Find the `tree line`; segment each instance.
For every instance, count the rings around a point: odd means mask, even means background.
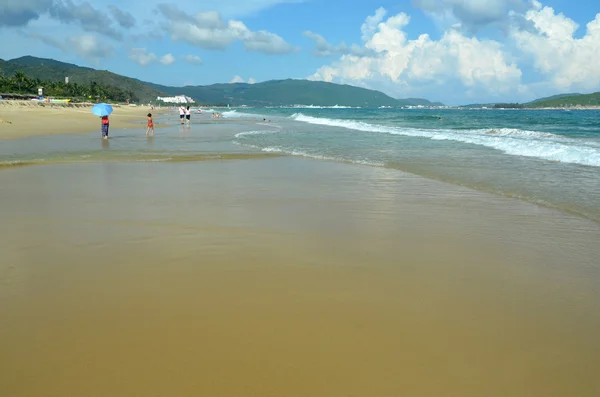
[[[0,93],[25,94],[38,95],[38,88],[43,87],[43,95],[66,98],[70,98],[76,100],[96,100],[120,102],[137,102],[139,98],[130,90],[123,90],[118,87],[99,84],[93,80],[90,84],[67,83],[58,81],[42,80],[35,78],[31,78],[21,71],[16,71],[12,77],[4,76],[0,70]]]

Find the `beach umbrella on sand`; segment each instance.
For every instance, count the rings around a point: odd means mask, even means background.
[[[102,103],[98,103],[92,107],[92,113],[100,117],[107,116],[111,114],[113,110],[112,106],[110,104]]]

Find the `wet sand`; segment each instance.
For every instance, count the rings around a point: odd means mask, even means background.
[[[283,157],[277,158],[171,163],[127,163],[67,164],[6,169],[0,172],[0,207],[0,387],[6,396],[346,396],[600,396],[600,289],[600,224],[547,209],[385,169]]]

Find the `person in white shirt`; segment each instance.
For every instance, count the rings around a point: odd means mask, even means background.
[[[185,115],[187,122],[188,126],[190,123],[191,113],[190,108],[188,105],[187,108],[185,110]]]
[[[185,110],[184,106],[180,106],[179,108],[180,122],[182,125],[184,124]]]

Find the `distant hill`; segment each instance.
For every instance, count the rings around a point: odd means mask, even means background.
[[[433,103],[425,99],[413,98],[397,100],[381,92],[353,86],[316,81],[288,79],[284,80],[275,80],[254,84],[236,83],[178,87],[165,86],[119,75],[105,70],[103,71],[49,59],[27,56],[6,61],[0,59],[0,71],[6,76],[12,76],[17,71],[21,71],[30,78],[43,80],[60,82],[69,76],[69,82],[88,85],[93,81],[104,86],[118,87],[123,90],[130,91],[143,103],[154,102],[157,96],[186,95],[203,104],[229,104],[233,106],[245,105],[252,106],[279,106],[294,105],[379,107],[384,106],[432,106],[443,105],[437,101]]]
[[[589,106],[600,106],[600,92],[589,94],[584,94],[562,95],[534,101],[526,105],[526,107],[531,108],[562,107]]]
[[[470,104],[457,106],[460,108],[474,109],[489,108],[495,108],[493,107],[497,104],[493,103],[480,104],[474,103],[476,104]]]
[[[541,102],[567,97],[574,96],[583,95],[579,93],[567,93],[565,94],[560,94],[547,97],[539,98],[530,102],[523,104],[526,105],[530,105],[535,104]]]
[[[426,99],[418,98],[398,98],[397,100],[400,105],[403,106],[444,106],[444,104],[440,102],[432,102]]]
[[[139,80],[123,76],[107,71],[102,71],[49,59],[39,58],[28,56],[5,61],[0,59],[0,71],[6,76],[11,76],[18,70],[22,71],[29,77],[47,81],[64,81],[65,77],[69,77],[69,82],[74,83],[88,85],[93,81],[101,85],[118,87],[124,90],[134,92],[141,102],[146,103],[150,101],[154,101],[158,95],[165,95],[164,93]]]
[[[536,108],[552,108],[550,107],[562,108],[580,106],[600,106],[600,92],[596,92],[598,93],[586,94],[572,93],[562,94],[541,98],[526,103],[518,104],[519,108],[529,109]],[[458,106],[461,108],[495,108],[502,107],[503,104],[487,103],[489,104],[472,104]],[[506,107],[517,107],[516,104],[504,104],[505,105],[512,105]]]
[[[298,105],[331,106],[337,105],[346,106],[376,107],[383,106],[399,106],[398,101],[381,92],[348,85],[343,85],[318,81],[286,79],[288,80],[274,80],[254,84],[240,83],[218,84],[203,86],[170,87],[156,84],[149,84],[154,88],[174,95],[181,94],[189,96],[202,103],[228,103],[234,106],[244,105],[253,106],[275,106]]]

